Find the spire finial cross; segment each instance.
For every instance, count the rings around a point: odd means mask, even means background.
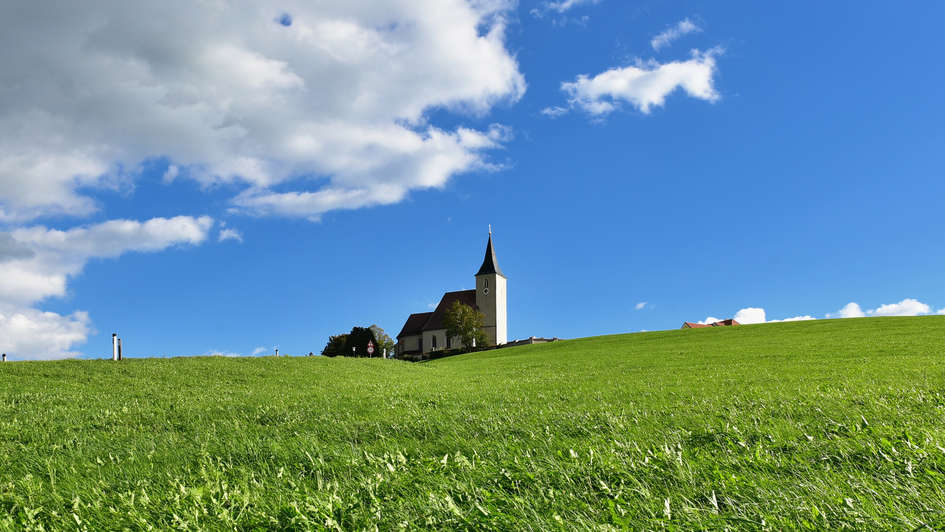
[[[489,235],[492,235],[492,231],[491,224],[489,224]]]

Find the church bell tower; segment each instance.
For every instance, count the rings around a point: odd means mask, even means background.
[[[507,322],[506,289],[507,280],[498,266],[493,245],[491,226],[483,264],[475,275],[476,283],[476,303],[479,310],[484,316],[483,328],[490,345],[499,345],[507,343]]]

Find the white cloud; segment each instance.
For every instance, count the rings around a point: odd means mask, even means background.
[[[249,213],[315,218],[324,211],[398,202],[412,190],[444,186],[452,176],[489,166],[485,152],[502,144],[487,131],[447,130],[428,122],[431,109],[482,115],[499,101],[517,101],[525,92],[525,81],[505,43],[505,19],[515,6],[511,0],[419,0],[411,2],[288,1],[277,9],[266,3],[166,1],[137,6],[116,0],[95,0],[81,4],[62,4],[52,11],[38,3],[0,3],[0,47],[18,52],[0,55],[0,221],[18,222],[52,214],[86,215],[99,208],[88,192],[97,188],[114,188],[135,177],[142,160],[164,156],[170,163],[163,180],[194,179],[205,185],[226,182],[244,187],[235,205]],[[552,3],[555,10],[566,10],[575,0]]]
[[[47,297],[65,295],[67,277],[80,273],[86,262],[93,258],[115,258],[127,252],[154,252],[176,245],[203,243],[214,221],[209,217],[178,216],[173,218],[156,218],[141,222],[129,220],[113,220],[90,226],[73,228],[65,231],[38,226],[19,228],[8,233],[18,244],[29,248],[33,256],[0,262],[0,303],[32,304]]]
[[[777,320],[769,320],[765,323],[785,322],[800,321],[804,321],[815,320],[817,319],[809,315],[804,315],[802,316],[798,316]]]
[[[161,180],[167,183],[173,182],[179,174],[179,167],[175,165],[170,165],[163,175]]]
[[[594,116],[605,115],[617,110],[624,101],[647,115],[653,106],[660,107],[664,105],[666,97],[677,89],[681,89],[691,97],[711,102],[716,102],[720,98],[713,85],[716,68],[716,57],[723,52],[719,47],[705,52],[693,50],[691,58],[685,61],[675,61],[667,63],[659,63],[653,60],[621,68],[613,68],[592,77],[580,74],[574,82],[563,82],[560,88],[569,95],[569,106],[580,108]]]
[[[270,351],[270,349],[265,347],[259,346],[261,347],[256,347],[252,352],[253,355],[256,356]]]
[[[530,10],[530,14],[537,18],[542,18],[546,13],[550,12],[558,14],[562,14],[576,7],[584,5],[591,5],[599,3],[601,0],[559,0],[557,1],[549,1],[543,2],[540,6]]]
[[[541,114],[547,116],[551,118],[556,118],[563,115],[568,113],[571,110],[567,107],[553,106],[551,107],[547,107],[541,110]]]
[[[244,242],[243,241],[243,236],[241,232],[235,229],[226,226],[226,222],[221,222],[221,226],[220,230],[218,234],[218,242],[222,242],[228,240],[234,240],[240,243]]]
[[[940,309],[935,313],[938,315],[945,315],[945,308],[941,309]]]
[[[635,306],[635,310],[641,310],[645,308],[647,304],[646,300],[642,302],[638,302]]]
[[[890,304],[885,304],[875,309],[869,310],[867,313],[873,316],[916,316],[924,314],[928,314],[931,310],[930,306],[915,299],[907,298],[898,303]]]
[[[45,312],[32,308],[24,308],[0,303],[0,350],[8,354],[11,360],[41,360],[74,357],[79,354],[71,349],[75,345],[84,342],[91,329],[91,322],[87,313],[78,311],[66,316],[51,312]]]
[[[838,311],[835,313],[828,313],[825,318],[850,318],[863,317],[866,315],[861,308],[856,302],[850,302]]]
[[[74,356],[73,346],[84,342],[91,326],[89,316],[84,312],[78,311],[66,316],[33,308],[35,304],[49,297],[65,296],[69,278],[80,273],[89,260],[97,258],[114,258],[128,252],[155,252],[179,245],[196,245],[205,241],[214,221],[209,217],[178,216],[173,218],[155,218],[143,222],[128,220],[113,220],[94,225],[63,230],[51,229],[41,226],[19,228],[7,233],[0,233],[0,245],[6,247],[12,241],[19,253],[0,261],[0,349],[20,359],[44,359]]]
[[[702,31],[701,29],[687,18],[668,28],[651,39],[651,45],[654,50],[658,50],[670,44],[674,41],[685,35],[690,33]]]
[[[744,308],[740,310],[735,314],[734,319],[741,324],[745,325],[750,324],[766,323],[766,314],[764,308],[758,308],[750,307],[748,308]]]
[[[734,316],[733,319],[742,325],[783,322],[814,320],[817,319],[809,315],[801,315],[783,319],[767,320],[765,309],[756,307],[741,308]],[[705,324],[711,324],[722,320],[711,316],[704,320],[696,323]]]
[[[907,298],[897,303],[885,304],[874,309],[870,309],[865,311],[855,302],[851,302],[846,305],[836,313],[827,313],[826,318],[852,318],[870,316],[915,316],[929,314],[932,310],[931,306],[912,298]],[[945,308],[937,312],[945,315]]]

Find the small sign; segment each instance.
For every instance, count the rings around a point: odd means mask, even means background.
[[[368,345],[367,346],[367,352],[369,356],[373,355],[375,348],[374,350],[374,346],[373,341],[369,341]]]

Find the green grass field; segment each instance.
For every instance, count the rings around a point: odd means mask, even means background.
[[[609,336],[470,354],[422,364],[362,359],[283,358],[240,359],[208,358],[12,363],[0,365],[0,529],[224,529],[399,528],[464,529],[699,528],[928,529],[945,527],[945,316],[819,321]]]

